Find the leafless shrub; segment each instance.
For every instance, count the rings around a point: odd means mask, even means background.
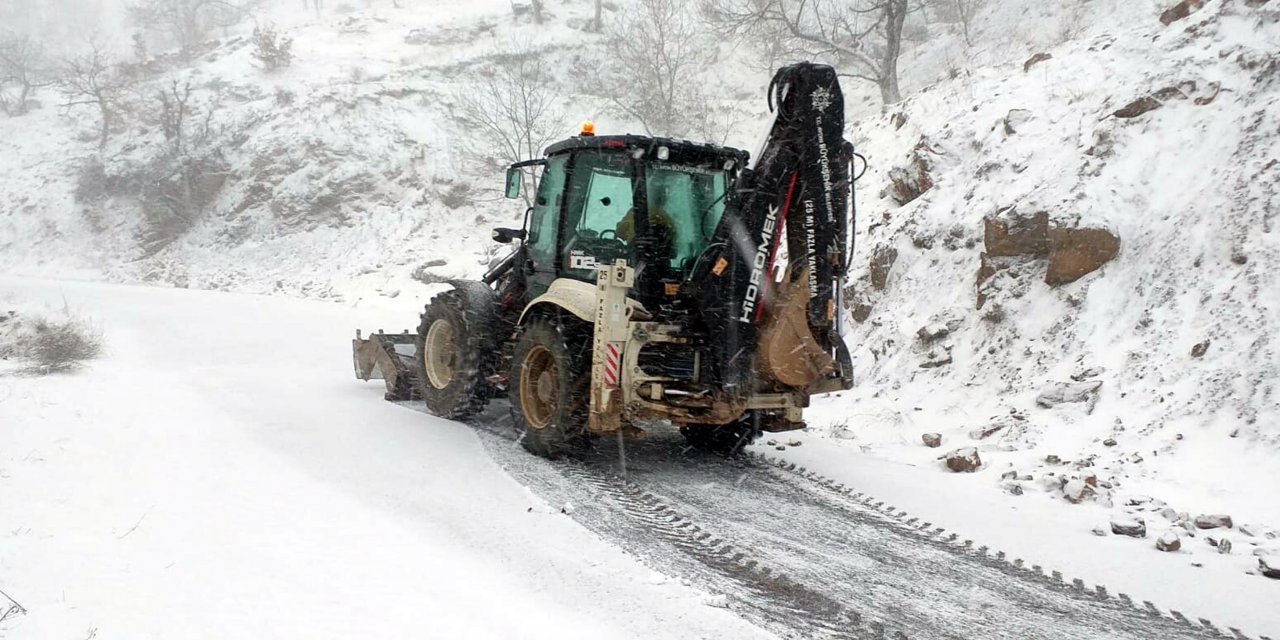
[[[70,317],[62,320],[38,319],[33,323],[28,347],[23,355],[31,359],[35,366],[35,371],[42,373],[62,372],[78,368],[83,362],[99,357],[102,347],[102,333],[87,321],[79,318]]]
[[[832,63],[845,75],[876,83],[885,105],[902,101],[899,85],[898,61],[901,51],[903,27],[913,4],[907,0],[703,0],[706,13],[727,35],[757,39],[761,38],[777,40],[773,55],[789,59],[815,59]]]
[[[506,165],[540,157],[544,147],[563,135],[566,120],[557,102],[559,96],[550,67],[542,52],[520,45],[493,56],[493,61],[469,75],[469,81],[453,93],[457,120],[470,135],[466,154],[469,160],[497,169],[497,165]],[[526,183],[521,191],[528,205],[531,184]]]
[[[688,7],[680,0],[636,0],[635,4],[620,15],[618,21],[607,28],[611,46],[610,65],[602,79],[611,99],[616,106],[640,122],[650,135],[693,137],[695,133],[706,137],[698,119],[705,111],[709,97],[703,89],[705,82],[701,75],[714,60],[716,53],[714,42],[700,28]]]

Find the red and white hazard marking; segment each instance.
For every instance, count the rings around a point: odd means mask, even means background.
[[[621,343],[606,343],[604,363],[604,383],[608,386],[615,386],[618,384],[620,365],[620,356],[622,348]]]

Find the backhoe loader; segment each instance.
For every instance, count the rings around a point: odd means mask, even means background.
[[[420,398],[434,415],[461,420],[476,415],[493,397],[508,396],[526,448],[548,458],[571,452],[597,436],[640,437],[655,424],[674,424],[694,446],[725,454],[736,454],[762,432],[799,429],[812,395],[852,388],[852,363],[841,335],[840,290],[849,261],[853,204],[853,146],[843,139],[843,99],[834,68],[802,62],[778,70],[768,91],[772,120],[756,156],[730,147],[639,135],[598,135],[585,124],[581,134],[550,145],[542,158],[513,164],[506,173],[506,197],[519,198],[525,170],[541,174],[521,229],[495,229],[493,239],[515,248],[478,280],[456,280],[426,305],[415,333],[359,335],[353,342],[356,376],[385,380],[388,400]]]

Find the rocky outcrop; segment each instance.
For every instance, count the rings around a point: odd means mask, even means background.
[[[1202,6],[1204,0],[1183,0],[1161,13],[1159,19],[1162,24],[1167,26],[1176,21],[1181,20],[1187,17]]]
[[[1111,114],[1117,118],[1126,119],[1135,118],[1163,106],[1161,101],[1152,96],[1143,96],[1127,104]]]
[[[936,448],[940,446],[942,442],[942,436],[938,433],[925,433],[921,436],[924,446],[932,448]]]
[[[884,244],[876,246],[872,253],[869,268],[870,282],[872,287],[877,290],[885,290],[892,267],[898,256],[897,250],[891,246]]]
[[[1073,282],[1099,268],[1117,255],[1120,247],[1120,239],[1108,230],[1097,228],[1074,228],[1054,227],[1048,231],[1049,259],[1045,282],[1051,285],[1059,285]]]
[[[1028,215],[1021,215],[1011,212],[984,219],[984,246],[986,255],[995,257],[1012,256],[1041,256],[1049,253],[1049,217],[1047,212],[1039,212]]]

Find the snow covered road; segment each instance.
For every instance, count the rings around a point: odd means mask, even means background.
[[[0,623],[0,637],[24,638],[477,638],[757,638],[770,636],[725,610],[706,606],[701,592],[661,578],[540,500],[492,462],[470,428],[383,403],[381,386],[351,380],[349,346],[354,327],[370,327],[371,313],[330,304],[196,291],[0,278],[0,302],[13,308],[63,307],[93,318],[103,330],[107,354],[78,374],[43,377],[0,376],[0,588],[29,612]],[[404,325],[413,317],[402,310],[384,317],[388,328]]]

